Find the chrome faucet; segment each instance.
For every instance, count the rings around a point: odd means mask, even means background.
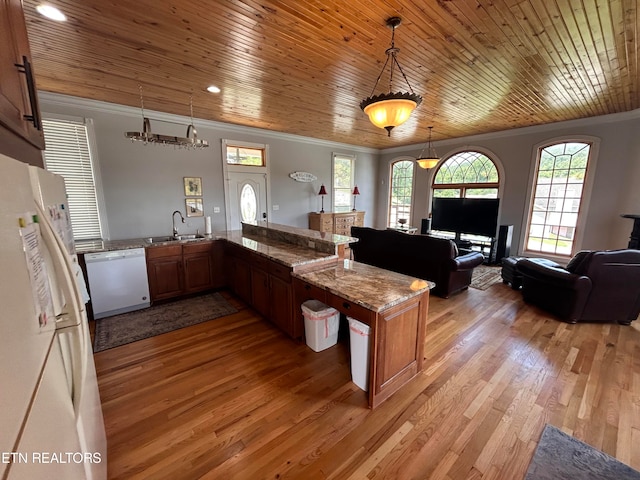
[[[180,211],[177,210],[173,212],[172,217],[173,232],[173,236],[176,237],[178,236],[178,230],[175,224],[175,215],[176,213],[180,216],[182,223],[185,223],[185,220],[183,216]]]

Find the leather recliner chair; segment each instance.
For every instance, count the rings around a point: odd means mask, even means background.
[[[565,268],[549,266],[525,259],[519,261],[516,266],[523,278],[522,294],[525,301],[548,311],[568,323],[585,322],[617,322],[628,326],[640,313],[640,250],[625,249],[608,251],[583,251],[576,254]]]

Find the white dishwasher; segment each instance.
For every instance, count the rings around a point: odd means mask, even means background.
[[[95,319],[101,318],[145,308],[150,306],[150,299],[144,248],[135,248],[131,249],[120,250],[88,254],[84,255],[86,266],[91,300]]]

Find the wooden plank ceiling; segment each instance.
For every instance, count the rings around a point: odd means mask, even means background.
[[[434,140],[633,110],[640,107],[638,88],[638,0],[190,0],[57,0],[53,2],[69,17],[65,23],[55,23],[36,14],[37,0],[23,0],[39,90],[140,107],[139,84],[143,87],[145,108],[182,115],[189,115],[189,97],[193,93],[195,117],[377,148],[424,143],[432,124]],[[404,20],[396,32],[399,61],[416,93],[425,98],[410,120],[387,136],[385,131],[372,126],[359,107],[360,100],[369,96],[385,61],[392,34],[384,20],[397,15]],[[395,75],[393,91],[408,90],[400,75]],[[384,75],[375,93],[388,92],[388,75]],[[219,94],[206,93],[205,88],[212,83],[223,89]]]

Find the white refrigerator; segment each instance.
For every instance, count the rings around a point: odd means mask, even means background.
[[[63,179],[46,171],[0,155],[0,479],[106,479],[106,438],[86,314],[82,279],[74,252]]]

